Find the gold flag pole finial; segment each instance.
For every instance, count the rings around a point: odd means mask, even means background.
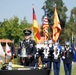
[[[34,8],[34,4],[32,4],[32,8]]]

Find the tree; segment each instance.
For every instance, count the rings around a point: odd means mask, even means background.
[[[66,15],[67,9],[62,0],[57,1],[59,0],[46,0],[45,3],[47,11],[48,21],[49,19],[49,25],[52,25],[53,24],[54,12],[54,8],[55,4],[56,4],[58,15],[60,20],[61,26],[63,29],[65,26],[67,16]],[[43,7],[44,9],[44,6]]]
[[[48,20],[49,21],[49,25],[50,31],[49,31],[51,35],[52,33],[52,27],[54,20],[54,7],[56,3],[56,5],[57,11],[60,22],[60,23],[62,30],[59,40],[61,42],[65,42],[63,41],[65,36],[64,35],[64,30],[66,22],[67,17],[66,14],[67,10],[68,10],[66,6],[65,5],[62,0],[46,0],[44,3],[46,7]],[[41,8],[44,9],[44,6]]]
[[[4,38],[8,38],[9,39],[14,40],[15,43],[18,43],[20,41],[18,40],[22,40],[24,36],[23,35],[23,30],[26,28],[30,28],[31,26],[31,24],[27,23],[27,20],[26,19],[22,20],[19,24],[19,18],[16,16],[13,17],[15,18],[10,18],[9,20],[7,19],[4,20],[4,22],[0,22],[0,39]]]
[[[76,7],[74,7],[71,11],[70,19],[66,24],[64,32],[65,36],[67,35],[67,37],[65,37],[67,40],[72,41],[72,33],[75,37],[76,35]]]
[[[72,22],[76,22],[76,7],[74,7],[71,11],[70,21]]]

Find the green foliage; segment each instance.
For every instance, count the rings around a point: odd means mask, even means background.
[[[43,10],[45,5],[46,7],[48,20],[49,22],[49,27],[50,25],[49,29],[50,27],[49,31],[50,29],[49,33],[52,34],[52,27],[51,26],[53,25],[54,19],[54,8],[56,3],[56,5],[57,11],[60,22],[60,23],[62,30],[60,35],[59,40],[61,44],[63,43],[64,45],[65,41],[71,41],[72,39],[72,35],[73,33],[74,37],[76,36],[75,32],[76,34],[76,7],[74,7],[71,11],[70,19],[67,21],[66,21],[68,17],[67,17],[66,13],[68,9],[67,8],[63,2],[63,0],[58,0],[60,1],[56,0],[46,0],[45,3],[45,4],[42,8]]]
[[[60,26],[61,24],[62,31],[59,38],[60,43],[64,43],[65,41],[65,31],[64,33],[66,22],[67,17],[66,13],[68,9],[67,8],[63,2],[62,0],[57,1],[59,0],[46,0],[45,3],[47,14],[48,19],[49,23],[49,32],[52,36],[52,26],[54,23],[54,8],[56,4],[56,6],[58,15],[60,22]],[[41,8],[44,9],[44,6]],[[69,34],[68,33],[68,35],[69,35]]]
[[[24,17],[24,21],[23,19],[19,24],[19,19],[16,15],[14,18],[10,18],[9,20],[5,19],[4,22],[0,23],[0,39],[4,38],[8,38],[9,39],[14,40],[15,43],[18,43],[20,39],[21,40],[22,40],[24,35],[23,34],[23,30],[26,28],[30,28],[31,26],[31,24],[27,23],[26,19]]]
[[[61,63],[60,68],[60,75],[65,75],[63,63]],[[72,75],[75,75],[76,73],[76,64],[75,62],[72,66]],[[54,70],[52,68],[52,71],[50,75],[54,75]]]
[[[71,12],[70,19],[66,24],[64,32],[65,38],[70,41],[72,41],[72,33],[74,37],[76,36],[75,32],[76,34],[76,7],[72,9]],[[66,35],[67,35],[67,36],[66,37]]]
[[[66,13],[68,9],[67,8],[63,2],[62,0],[47,0],[44,2],[46,7],[47,15],[49,22],[49,34],[53,35],[52,34],[52,27],[54,19],[54,7],[56,3],[56,5],[57,11],[60,22],[62,29],[62,31],[60,35],[59,40],[62,44],[63,43],[68,40],[68,41],[71,40],[72,32],[74,36],[76,36],[75,32],[76,34],[76,7],[74,7],[71,11],[70,19],[66,22],[67,17]],[[0,39],[4,38],[8,38],[9,39],[14,40],[15,43],[17,43],[24,38],[23,31],[25,28],[29,28],[33,25],[31,24],[29,24],[26,19],[26,17],[24,17],[24,19],[20,21],[18,17],[16,16],[13,17],[15,18],[11,18],[8,20],[9,19],[4,19],[4,21],[2,22],[0,22]],[[43,32],[41,32],[42,37],[43,36]],[[41,8],[44,9],[44,6]],[[42,17],[43,19],[43,16]]]
[[[56,4],[58,15],[60,20],[61,26],[63,29],[65,26],[66,18],[67,18],[66,14],[67,10],[66,6],[64,6],[64,4],[62,0],[57,1],[59,0],[46,0],[45,3],[47,11],[48,21],[49,21],[49,25],[52,25],[53,23],[54,14],[54,10],[55,4]],[[44,10],[44,5],[43,8]]]

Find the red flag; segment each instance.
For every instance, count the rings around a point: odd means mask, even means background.
[[[34,41],[35,39],[36,43],[40,43],[40,34],[38,25],[35,12],[33,7],[33,27],[34,37]]]
[[[7,56],[11,56],[11,50],[7,43],[6,44],[6,51],[5,51],[7,55]]]
[[[54,24],[52,28],[53,30],[53,38],[54,42],[57,42],[61,31],[60,21],[59,20],[56,8],[55,6],[54,17]]]

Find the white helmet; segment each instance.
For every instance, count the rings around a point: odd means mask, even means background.
[[[52,44],[52,40],[50,40],[49,39],[48,44]]]
[[[68,42],[64,43],[67,45],[70,45],[70,43]]]

